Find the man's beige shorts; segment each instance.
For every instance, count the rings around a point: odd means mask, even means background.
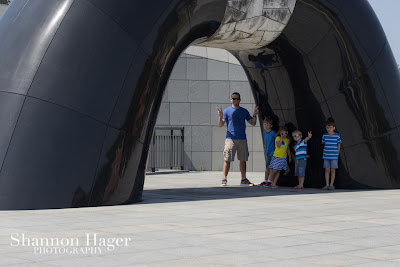
[[[237,154],[238,160],[243,161],[248,161],[249,154],[248,149],[247,140],[237,140],[227,139],[225,140],[224,153],[224,160],[227,161],[234,161],[235,155],[237,150]]]

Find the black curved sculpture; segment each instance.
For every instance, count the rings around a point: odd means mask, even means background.
[[[14,0],[0,20],[0,174],[0,209],[34,209],[110,205],[141,201],[147,154],[163,92],[174,64],[181,52],[190,44],[204,42],[218,30],[224,17],[228,0],[159,0],[155,1],[91,0],[64,0],[44,1]],[[276,115],[281,123],[292,123],[302,130],[313,130],[314,134],[307,180],[309,186],[320,187],[323,183],[323,175],[320,139],[324,131],[324,120],[333,115],[343,140],[337,184],[338,188],[398,188],[400,184],[400,142],[399,123],[400,77],[390,48],[379,22],[366,0],[297,0],[296,6],[288,24],[278,38],[264,47],[246,51],[229,49],[243,65],[251,83],[256,103],[261,106],[262,116]],[[252,55],[262,61],[261,68],[255,67]],[[282,183],[290,183],[289,179],[282,179]]]

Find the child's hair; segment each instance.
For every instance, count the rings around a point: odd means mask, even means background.
[[[326,122],[325,125],[326,126],[332,126],[336,127],[336,126],[335,122],[333,118],[329,117]]]
[[[298,130],[296,130],[292,132],[292,136],[296,135],[297,134],[301,135],[302,137],[302,132]]]
[[[266,117],[264,120],[264,122],[269,123],[271,125],[273,125],[273,121],[271,117]]]
[[[288,132],[288,128],[285,126],[281,126],[278,131],[276,135],[276,137],[280,136],[280,134],[283,130],[284,131]]]

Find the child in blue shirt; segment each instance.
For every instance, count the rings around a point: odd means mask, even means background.
[[[292,136],[295,142],[294,151],[295,149],[295,176],[299,176],[298,177],[299,184],[293,188],[296,189],[304,189],[304,184],[306,167],[307,163],[307,142],[311,139],[312,135],[311,131],[308,132],[308,136],[304,139],[302,139],[302,135],[301,131],[297,130],[293,131]]]
[[[273,155],[275,150],[275,140],[276,132],[272,129],[273,125],[273,121],[271,117],[268,117],[263,120],[263,124],[264,130],[263,134],[265,146],[265,157],[266,161],[265,178],[263,182],[258,185],[267,187],[271,186],[271,181],[269,178],[270,171],[269,166]]]
[[[340,151],[340,145],[342,142],[339,134],[334,131],[336,127],[335,122],[332,118],[328,118],[326,122],[326,127],[327,133],[323,135],[322,140],[322,144],[324,144],[323,157],[324,161],[325,175],[326,185],[321,189],[326,190],[334,190],[335,188],[334,184],[336,171],[338,167],[338,159]],[[329,182],[330,179],[330,184]]]

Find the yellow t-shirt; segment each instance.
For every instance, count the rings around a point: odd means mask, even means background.
[[[290,143],[290,139],[286,138],[284,138],[282,143],[280,147],[278,148],[276,144],[276,142],[281,140],[281,136],[277,136],[275,139],[275,151],[273,155],[275,157],[282,158],[286,158],[287,156],[287,149]]]

